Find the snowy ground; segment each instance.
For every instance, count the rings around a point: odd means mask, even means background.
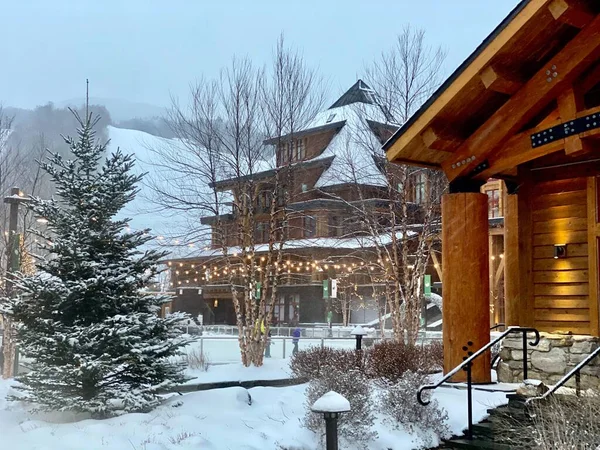
[[[140,450],[198,449],[211,450],[316,450],[321,448],[317,436],[300,426],[300,421],[305,414],[304,397],[305,385],[282,388],[254,388],[247,391],[242,388],[231,388],[200,392],[171,397],[166,404],[148,414],[129,414],[121,417],[100,421],[64,414],[31,415],[22,404],[6,402],[5,396],[11,389],[10,382],[0,380],[0,427],[2,431],[0,448],[14,450]],[[451,430],[458,434],[466,425],[466,391],[441,388],[433,395],[449,413]],[[379,438],[368,446],[370,450],[404,450],[418,447],[418,436],[386,427],[379,418],[376,423]],[[503,394],[474,391],[474,419],[480,420],[489,408],[506,402]],[[252,396],[252,405],[247,404],[247,392]]]

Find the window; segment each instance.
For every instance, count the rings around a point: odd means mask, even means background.
[[[421,172],[416,175],[415,182],[415,193],[414,200],[415,198],[415,203],[420,204],[425,201],[426,191],[426,178],[424,172]]]
[[[281,323],[296,324],[299,320],[299,294],[293,294],[291,295],[282,295],[274,306],[273,319],[276,323]]]
[[[257,223],[256,226],[254,233],[254,238],[257,244],[258,243],[263,243],[268,242],[269,238],[269,227],[268,223]]]
[[[335,237],[343,235],[342,221],[340,216],[329,216],[328,223],[328,236],[331,237]]]
[[[301,161],[305,159],[306,155],[305,147],[305,143],[304,139],[298,139],[296,142],[296,161]]]
[[[262,211],[266,211],[270,209],[271,203],[271,191],[267,190],[262,190],[258,192],[257,204],[259,212]]]
[[[488,198],[488,217],[491,218],[501,217],[500,206],[500,193],[499,189],[486,190]]]
[[[316,221],[315,217],[310,216],[307,216],[303,217],[303,237],[306,238],[310,238],[315,237],[316,233]]]

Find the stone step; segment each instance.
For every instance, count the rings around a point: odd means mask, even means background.
[[[496,443],[490,440],[480,439],[474,439],[472,440],[460,438],[461,439],[455,439],[444,441],[445,448],[452,449],[477,449],[500,450],[515,450],[510,446],[503,444]]]
[[[478,436],[484,438],[491,438],[494,433],[494,427],[493,423],[486,421],[473,425],[473,435]]]

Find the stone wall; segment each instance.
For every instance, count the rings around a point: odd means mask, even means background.
[[[577,335],[541,333],[541,340],[537,346],[528,346],[528,378],[541,380],[548,385],[553,385],[600,345],[600,338],[596,337]],[[500,361],[498,365],[498,380],[502,382],[519,383],[523,380],[523,364],[522,335],[513,335],[506,338],[503,342],[500,354]],[[583,389],[600,387],[600,355],[587,366],[581,370],[581,385]],[[575,383],[575,376],[565,385],[573,387]],[[533,341],[533,334],[529,335],[528,342]]]

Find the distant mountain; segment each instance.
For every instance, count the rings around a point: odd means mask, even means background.
[[[167,112],[167,108],[150,104],[138,102],[134,102],[122,99],[95,97],[90,97],[90,104],[104,105],[108,110],[114,122],[119,122],[137,118],[142,118],[163,117]],[[76,98],[56,103],[57,107],[80,106],[85,103],[85,98]]]

